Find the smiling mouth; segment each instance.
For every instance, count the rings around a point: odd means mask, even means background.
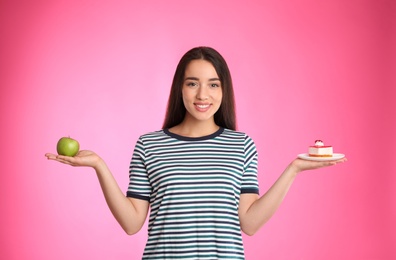
[[[197,110],[197,111],[204,112],[205,112],[210,108],[211,104],[198,104],[196,103],[194,104]]]
[[[209,107],[211,105],[207,104],[204,105],[200,104],[195,104],[198,108],[205,109]]]

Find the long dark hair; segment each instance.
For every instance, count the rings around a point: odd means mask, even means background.
[[[236,130],[236,125],[235,104],[233,87],[230,72],[226,62],[219,52],[209,47],[197,47],[188,51],[180,60],[175,72],[170,92],[165,119],[163,125],[163,129],[174,127],[182,122],[185,116],[186,110],[182,98],[182,88],[184,80],[186,67],[193,60],[202,59],[211,63],[214,67],[218,75],[221,82],[223,96],[222,97],[222,101],[220,107],[214,116],[215,123],[219,126],[233,130]]]

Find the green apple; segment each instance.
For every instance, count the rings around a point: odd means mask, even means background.
[[[58,141],[57,146],[57,153],[60,155],[68,156],[72,157],[76,155],[78,153],[79,149],[79,142],[69,137],[63,137]]]

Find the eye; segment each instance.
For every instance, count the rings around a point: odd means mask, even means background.
[[[221,87],[221,83],[211,83],[210,86],[212,88],[217,88]]]
[[[198,84],[195,82],[186,82],[186,86],[193,87],[197,86]]]

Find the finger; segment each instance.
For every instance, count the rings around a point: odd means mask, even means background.
[[[64,164],[72,165],[75,164],[75,158],[66,156],[51,154],[46,154],[47,158],[50,160],[54,160]]]
[[[74,157],[72,157],[61,155],[57,155],[57,158],[63,160],[71,160],[69,159]]]
[[[76,159],[73,157],[58,155],[57,158],[58,161],[68,164],[72,165],[76,164]]]
[[[345,158],[340,159],[335,161],[331,161],[335,164],[337,164],[346,162],[348,160]]]
[[[58,156],[56,159],[58,161],[64,163],[71,163],[69,159],[67,158],[63,158]]]
[[[57,155],[51,153],[47,153],[46,152],[45,157],[47,157],[47,159],[50,159],[55,160],[57,156]]]
[[[329,161],[327,165],[325,166],[332,166],[342,163],[346,162],[346,158],[342,158],[344,159],[341,159],[333,161]]]

